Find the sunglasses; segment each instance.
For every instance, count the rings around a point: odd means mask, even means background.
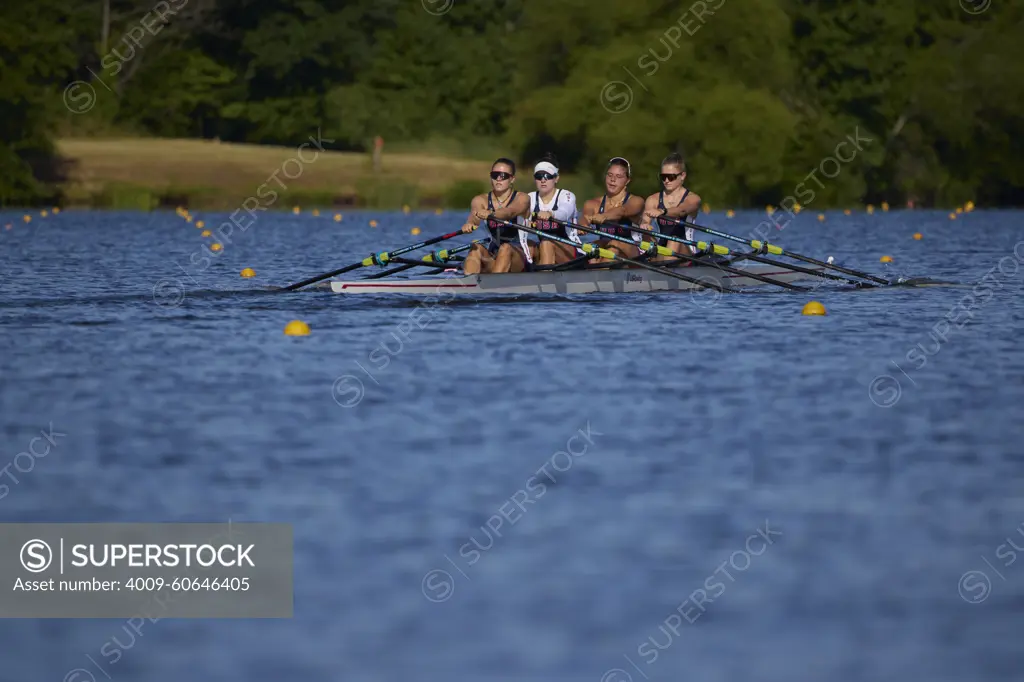
[[[507,180],[511,178],[512,174],[505,172],[496,171],[492,171],[490,174],[491,179],[496,180]]]
[[[680,177],[681,173],[663,173],[659,175],[661,182],[666,182],[673,181]]]
[[[535,173],[534,178],[539,181],[551,180],[558,176],[556,176],[544,171],[539,172]]]

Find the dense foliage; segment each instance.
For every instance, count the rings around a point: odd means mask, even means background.
[[[342,149],[368,149],[377,134],[394,144],[436,138],[493,139],[524,162],[553,149],[569,170],[596,176],[611,155],[626,155],[653,180],[659,159],[672,149],[685,152],[693,186],[715,204],[778,203],[817,169],[814,205],[888,201],[946,205],[971,199],[984,204],[1024,204],[1024,62],[1019,56],[1024,4],[995,0],[705,0],[692,5],[653,0],[149,0],[5,0],[0,16],[0,205],[43,200],[52,190],[54,135],[114,130],[168,137],[201,137],[257,143],[292,144],[319,128]],[[836,151],[847,135],[866,142]],[[838,174],[828,156],[846,158]]]

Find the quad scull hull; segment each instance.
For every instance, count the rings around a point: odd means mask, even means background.
[[[665,274],[634,268],[554,271],[540,271],[516,273],[386,280],[335,280],[330,283],[333,292],[345,294],[453,295],[460,296],[499,295],[620,293],[692,290],[698,286]],[[774,287],[762,281],[721,270],[712,266],[672,267],[674,271],[703,282],[712,282],[731,287]],[[741,269],[785,282],[792,282],[817,278],[811,275],[778,266],[747,262]],[[807,269],[819,271],[823,268],[811,267]]]

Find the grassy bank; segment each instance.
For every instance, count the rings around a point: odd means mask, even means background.
[[[384,153],[380,171],[375,173],[369,154],[318,151],[314,148],[302,149],[300,161],[296,148],[221,143],[209,141],[135,138],[101,139],[68,139],[58,141],[58,152],[69,161],[69,177],[63,188],[68,205],[147,209],[179,205],[207,209],[235,209],[263,185],[279,194],[274,207],[309,206],[348,206],[381,208],[420,207],[466,207],[473,194],[486,190],[489,162],[426,154]]]

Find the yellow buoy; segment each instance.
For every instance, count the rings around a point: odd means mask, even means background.
[[[335,214],[332,219],[336,222],[341,222],[342,220],[342,215],[340,214]]]
[[[880,258],[880,262],[887,263],[889,263],[893,262],[892,256],[884,255]]]
[[[974,210],[975,206],[974,202],[972,201],[967,201],[964,208],[966,212],[970,212]]]
[[[185,216],[185,218],[186,222],[191,223],[189,224],[193,223],[193,218],[190,216]]]
[[[924,237],[923,236],[921,233],[914,233],[913,235],[913,239],[916,240],[920,240]]]
[[[732,219],[735,215],[735,214],[734,210],[730,209],[726,211],[726,217]]]
[[[710,204],[706,203],[702,203],[702,209],[703,213],[708,214],[710,214],[711,210]]]
[[[419,235],[421,233],[421,229],[418,227],[413,227],[411,230],[411,234],[415,236],[415,235]]]
[[[874,206],[870,204],[866,205],[866,210],[868,214],[873,214],[874,212]]]
[[[204,221],[200,220],[195,223],[195,227],[200,229],[204,228],[205,225]]]
[[[435,215],[437,215],[439,216],[443,214],[443,210],[441,208],[437,208],[435,211]]]
[[[369,226],[373,228],[377,227],[378,224],[376,220],[372,219],[369,222]]]
[[[957,207],[955,211],[956,214],[959,215],[963,213],[963,209],[961,207]]]
[[[409,214],[411,209],[408,205],[403,205],[402,212],[407,215]]]
[[[208,237],[212,236],[212,235],[211,231],[207,230],[204,230],[201,234],[202,237]]]
[[[26,215],[23,216],[23,221],[26,223],[30,223],[32,219],[31,216],[26,214]]]
[[[294,206],[292,210],[293,214],[295,215],[299,215],[301,211],[300,207],[298,206]]]
[[[795,203],[793,207],[793,212],[796,214],[800,213],[802,209],[802,207],[799,203]]]
[[[218,243],[213,243],[210,247],[211,250],[215,252],[220,251],[223,249],[222,245]]]
[[[241,271],[240,276],[244,278],[250,278],[255,277],[255,271],[250,268],[245,268]]]
[[[51,212],[52,212],[53,215],[56,215],[60,213],[60,208],[58,207],[53,207]]]
[[[41,217],[44,218],[48,217],[48,213],[46,210],[42,210],[40,214]]]
[[[849,209],[844,209],[843,213],[847,216],[851,215],[851,210]]]
[[[820,213],[818,215],[818,221],[820,222],[824,222],[825,220],[825,215]]]
[[[806,303],[802,310],[802,315],[826,315],[827,313],[825,307],[819,301],[811,301]]]
[[[308,324],[299,320],[293,320],[288,323],[284,329],[284,334],[290,336],[302,336],[309,335],[310,331],[310,328]]]
[[[883,201],[881,204],[881,209],[882,207],[883,212],[887,212],[889,209],[889,205],[888,203]]]
[[[318,209],[314,209],[312,212],[313,217],[319,217],[320,214]]]
[[[950,213],[949,215],[949,219],[952,220],[956,220],[957,216],[956,213]]]
[[[767,214],[770,216],[771,215],[775,212],[775,207],[771,205],[767,205],[765,209]]]

